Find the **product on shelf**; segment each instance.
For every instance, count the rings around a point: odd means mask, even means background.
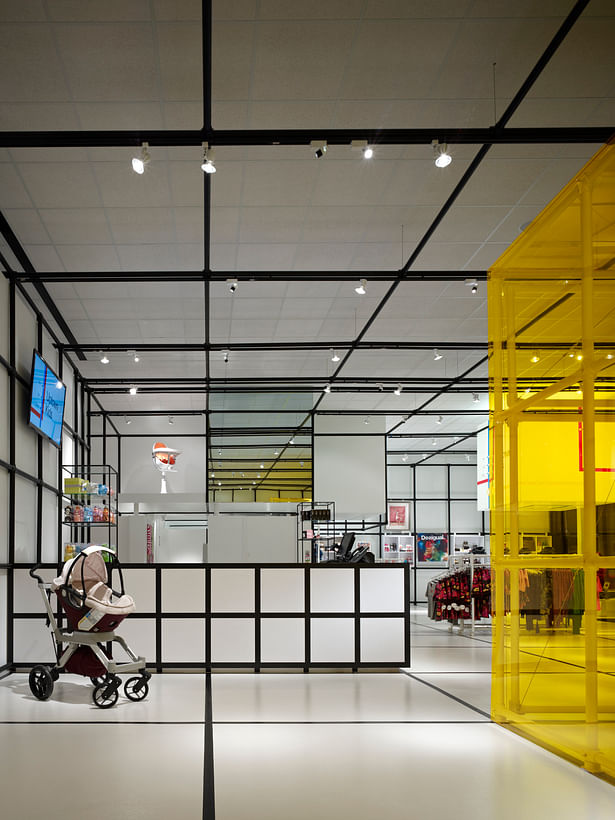
[[[85,491],[85,487],[87,483],[84,479],[76,477],[65,477],[64,482],[64,494],[83,494]]]

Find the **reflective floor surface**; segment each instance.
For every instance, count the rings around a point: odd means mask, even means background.
[[[311,820],[315,817],[360,820],[424,818],[431,820],[541,820],[552,815],[560,820],[607,820],[615,816],[615,787],[490,722],[490,630],[459,631],[428,621],[421,609],[413,612],[412,668],[388,674],[212,674],[210,688],[203,674],[153,675],[147,700],[134,704],[121,696],[117,706],[103,711],[91,703],[91,683],[72,675],[61,676],[49,701],[39,702],[30,693],[26,674],[13,674],[0,681],[0,782],[3,816],[15,820],[43,816],[49,820],[109,820],[202,820]]]

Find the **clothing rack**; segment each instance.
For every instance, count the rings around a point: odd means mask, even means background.
[[[490,627],[491,597],[490,593],[491,583],[489,560],[487,555],[481,554],[463,553],[450,556],[448,569],[431,580],[427,586],[428,616],[432,619],[438,621],[448,620],[451,633],[456,626],[461,634],[464,632],[466,621],[470,621],[472,635],[477,628]],[[478,623],[479,620],[488,621],[487,623]]]

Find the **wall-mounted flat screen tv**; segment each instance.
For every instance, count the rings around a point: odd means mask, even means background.
[[[29,416],[29,424],[41,435],[47,438],[59,448],[61,445],[63,420],[66,390],[65,386],[35,349],[33,356]]]

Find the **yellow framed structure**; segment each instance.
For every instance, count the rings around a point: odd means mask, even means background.
[[[490,466],[491,548],[494,577],[494,632],[492,715],[495,721],[599,774],[615,777],[615,145],[605,145],[505,252],[490,271],[488,287],[490,356]]]

